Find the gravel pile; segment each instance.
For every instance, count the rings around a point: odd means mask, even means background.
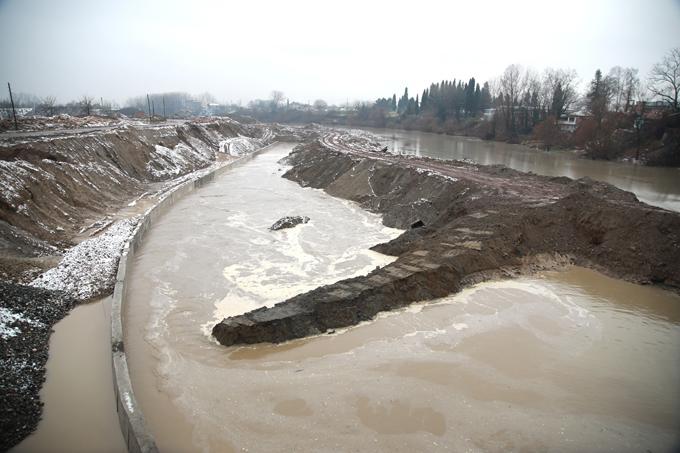
[[[49,338],[54,324],[65,316],[75,304],[75,300],[64,293],[4,282],[0,282],[0,434],[0,451],[5,451],[17,444],[36,428],[41,416],[42,406],[39,396],[39,392],[45,379],[45,366],[47,361]]]

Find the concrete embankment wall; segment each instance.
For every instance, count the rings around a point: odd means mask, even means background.
[[[124,316],[126,293],[126,284],[127,272],[133,261],[135,253],[140,247],[146,233],[157,219],[179,200],[187,194],[209,183],[223,173],[251,159],[275,144],[275,143],[223,166],[207,174],[187,182],[179,186],[170,193],[161,201],[148,211],[138,225],[123,250],[119,263],[112,303],[112,314],[111,337],[114,389],[120,426],[129,452],[158,452],[154,438],[147,427],[143,415],[135,397],[132,385],[127,362],[124,339]]]

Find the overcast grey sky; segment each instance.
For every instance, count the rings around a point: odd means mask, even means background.
[[[247,102],[254,98],[267,98],[273,89],[282,91],[292,100],[307,101],[322,98],[334,103],[375,98],[402,92],[406,84],[415,94],[435,80],[476,77],[479,82],[498,76],[508,64],[517,63],[540,70],[548,66],[575,69],[585,83],[599,67],[606,73],[614,65],[638,67],[642,79],[670,48],[680,46],[680,0],[606,0],[520,1],[516,0],[373,2],[367,0],[319,1],[190,1],[0,0],[0,82],[11,81],[14,91],[56,96],[62,102],[86,94],[122,102],[131,96],[164,91],[212,92],[220,100]]]

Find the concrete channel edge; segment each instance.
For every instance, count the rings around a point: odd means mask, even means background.
[[[219,175],[255,157],[278,143],[274,142],[266,146],[215,169],[208,173],[185,182],[175,188],[145,213],[125,245],[119,260],[111,307],[111,344],[114,391],[120,427],[129,453],[154,453],[159,451],[153,436],[148,429],[142,412],[135,397],[128,368],[124,339],[124,314],[126,294],[126,276],[136,251],[140,246],[145,235],[153,223],[175,203],[189,193],[212,182]]]

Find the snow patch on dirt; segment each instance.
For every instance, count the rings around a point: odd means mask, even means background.
[[[118,263],[122,248],[131,235],[138,221],[138,216],[130,219],[121,220],[114,223],[104,232],[99,235],[78,244],[67,251],[58,266],[47,271],[30,283],[32,287],[63,291],[80,300],[87,300],[102,294],[113,285]]]
[[[0,338],[5,339],[13,337],[21,333],[21,328],[15,325],[19,323],[27,324],[36,327],[44,327],[43,323],[29,318],[20,313],[17,313],[5,307],[0,307]]]
[[[268,139],[260,139],[239,135],[239,136],[220,141],[219,146],[219,151],[233,156],[240,156],[251,153],[267,144]]]

